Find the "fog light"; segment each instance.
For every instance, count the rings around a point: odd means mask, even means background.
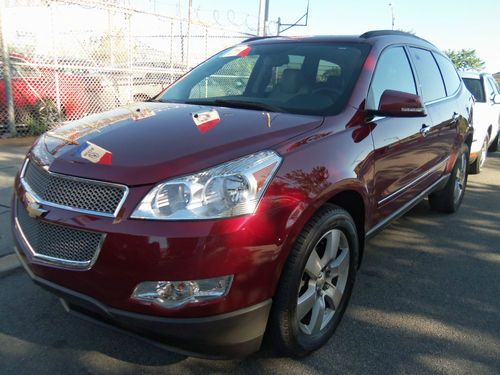
[[[139,283],[132,294],[133,299],[152,302],[164,307],[171,308],[177,308],[188,304],[221,297],[226,295],[229,290],[233,277],[233,275],[221,277],[201,280],[185,281],[151,281]]]

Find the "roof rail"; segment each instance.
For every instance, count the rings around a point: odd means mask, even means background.
[[[250,42],[252,41],[264,39],[276,37],[274,36],[255,36],[251,37],[242,41],[242,43]]]
[[[401,31],[397,30],[373,30],[364,33],[359,37],[361,38],[368,39],[373,37],[384,36],[396,35],[403,36],[412,37],[433,45],[433,44],[426,40],[410,32]]]

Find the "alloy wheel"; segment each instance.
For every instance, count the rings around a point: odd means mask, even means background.
[[[457,174],[455,179],[454,196],[454,203],[456,204],[460,199],[464,191],[465,187],[466,176],[467,170],[467,156],[463,152],[458,161],[459,164],[456,172]]]
[[[323,235],[314,247],[307,261],[301,280],[298,293],[296,312],[299,328],[305,335],[313,335],[318,333],[330,323],[340,306],[346,287],[349,271],[349,246],[347,238],[340,229],[332,229]]]

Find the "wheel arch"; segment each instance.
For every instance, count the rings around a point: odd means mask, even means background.
[[[358,269],[360,266],[362,261],[365,245],[365,227],[366,205],[362,195],[357,190],[346,190],[337,193],[330,197],[326,203],[333,204],[342,208],[349,212],[355,223],[358,234],[359,248],[359,252]]]

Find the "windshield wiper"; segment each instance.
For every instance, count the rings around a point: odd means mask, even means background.
[[[183,102],[187,104],[202,105],[209,105],[229,107],[237,108],[250,109],[264,110],[270,112],[286,112],[282,108],[275,106],[263,103],[250,101],[246,101],[223,99],[217,99],[213,100],[190,100]]]

